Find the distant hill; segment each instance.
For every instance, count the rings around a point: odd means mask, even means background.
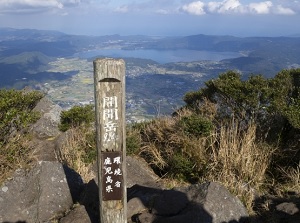
[[[61,32],[55,31],[44,30],[26,29],[22,29],[4,28],[0,28],[0,38],[3,40],[15,40],[34,39],[38,39],[42,41],[51,41],[56,40],[62,37],[68,35]]]
[[[47,56],[43,53],[34,51],[35,52],[23,52],[19,54],[5,57],[0,57],[0,76],[1,80],[0,87],[7,87],[22,88],[28,85],[35,84],[39,82],[50,80],[59,80],[69,78],[69,73],[62,73],[46,72],[50,67],[48,63],[54,60],[55,58]]]
[[[49,57],[44,54],[40,52],[22,52],[22,53],[15,55],[0,58],[0,63],[9,64],[18,64],[26,66],[36,66],[45,65],[49,63],[49,62],[53,60],[53,58]]]
[[[137,35],[135,36],[123,36],[117,35],[95,36],[71,35],[56,31],[24,29],[0,28],[0,74],[1,80],[0,87],[7,86],[13,86],[22,79],[24,83],[29,80],[38,81],[42,79],[47,80],[52,78],[57,79],[70,77],[70,73],[58,75],[46,71],[50,61],[60,58],[72,58],[76,53],[87,52],[100,49],[147,50],[156,50],[160,51],[167,50],[178,50],[182,49],[203,51],[224,52],[238,52],[241,56],[238,58],[228,59],[220,61],[215,65],[212,62],[203,72],[208,75],[216,76],[225,70],[238,70],[246,76],[250,74],[262,74],[267,77],[271,77],[283,69],[295,68],[300,67],[300,37],[245,37],[205,35],[202,34],[182,37],[158,37]],[[137,72],[155,64],[155,61],[146,60],[139,58],[126,59],[131,68]],[[163,69],[175,69],[179,68],[179,64],[173,63],[161,65]],[[191,71],[190,63],[180,63],[180,71]],[[192,66],[193,71],[198,72],[197,66]],[[90,62],[94,58],[88,58]],[[71,73],[76,73],[76,71],[71,71]]]

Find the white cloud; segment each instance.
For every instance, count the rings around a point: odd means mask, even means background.
[[[285,7],[281,6],[283,5],[278,5],[275,10],[276,15],[277,14],[286,15],[292,15],[296,14],[292,9]]]
[[[267,1],[255,2],[247,4],[242,4],[240,0],[224,0],[222,1],[210,1],[206,3],[200,1],[196,1],[186,4],[181,7],[181,10],[189,14],[196,15],[201,15],[209,13],[214,14],[212,13],[227,14],[233,13],[238,14],[269,14],[273,13],[276,14],[289,15],[296,14],[296,12],[290,8],[293,5],[299,8],[299,0],[289,1],[283,1],[282,4],[276,4],[271,1]],[[285,6],[282,6],[284,2]]]
[[[0,2],[1,8],[3,7],[7,8],[20,7],[52,7],[63,8],[63,5],[60,1],[56,0],[46,0],[48,1],[40,0],[5,0]]]
[[[274,4],[270,1],[264,1],[266,2],[250,3],[248,7],[250,12],[253,12],[259,14],[269,14],[271,9],[273,5]]]
[[[60,14],[65,13],[76,13],[84,11],[88,14],[92,11],[106,11],[110,10],[119,13],[138,13],[143,14],[148,13],[163,14],[167,15],[185,12],[183,13],[200,16],[206,14],[265,14],[292,15],[300,12],[300,0],[251,0],[252,3],[245,3],[250,1],[242,0],[138,0],[124,0],[120,1],[104,0],[0,0],[0,14],[11,13],[36,13],[49,11],[51,12]],[[77,7],[81,7],[79,11]],[[73,12],[70,8],[74,8]]]
[[[0,3],[0,13],[23,13],[21,12],[32,13],[41,12],[49,10],[60,10],[69,7],[73,7],[79,5],[83,3],[88,3],[92,0],[1,0]]]
[[[235,11],[235,12],[239,11],[242,6],[239,1],[240,0],[226,0],[224,1],[223,1],[221,5],[219,6],[221,6],[218,10],[218,12],[223,13],[225,13]]]
[[[183,11],[189,13],[187,14],[200,15],[206,14],[204,8],[205,4],[204,3],[200,1],[195,1],[197,2],[193,2],[189,4],[187,4],[183,6],[182,5],[182,9]]]
[[[221,7],[222,3],[220,2],[210,2],[207,4],[207,8],[209,12],[217,12],[220,7]]]

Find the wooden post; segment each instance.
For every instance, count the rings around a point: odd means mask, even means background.
[[[107,58],[105,59],[98,59],[94,60],[94,75],[95,97],[96,121],[97,141],[98,163],[98,175],[100,219],[100,223],[123,223],[127,222],[126,211],[127,213],[126,174],[126,148],[125,141],[126,137],[125,128],[125,64],[124,60],[118,60]]]

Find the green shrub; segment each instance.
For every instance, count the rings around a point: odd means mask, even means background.
[[[137,155],[141,146],[141,139],[140,135],[138,131],[130,130],[127,131],[126,142],[126,151],[127,155]]]
[[[27,127],[38,120],[41,115],[37,112],[32,112],[33,109],[40,99],[44,97],[43,93],[36,91],[14,90],[0,89],[0,184],[4,180],[16,169],[22,167],[26,167],[32,162],[31,149],[28,143],[30,136],[27,134],[14,134]]]
[[[95,120],[95,116],[94,107],[93,105],[87,105],[83,106],[75,106],[70,109],[71,110],[63,111],[61,114],[61,124],[59,125],[59,129],[62,131],[66,131],[69,129],[73,127],[78,127],[82,125],[88,125]]]
[[[203,136],[208,136],[211,132],[213,129],[213,123],[209,120],[198,115],[194,114],[190,116],[188,116],[182,117],[180,121],[179,120],[179,124],[183,129],[184,133],[190,136],[200,137]]]
[[[71,128],[66,137],[62,145],[58,148],[59,150],[57,153],[57,159],[62,163],[70,167],[80,174],[82,178],[86,182],[88,182],[94,177],[92,172],[90,171],[93,164],[96,160],[97,155],[96,142],[96,134],[94,130],[88,127],[82,126],[75,128]]]
[[[175,153],[169,161],[168,163],[169,165],[169,172],[175,179],[192,183],[197,181],[198,177],[198,173],[196,169],[195,168],[195,162],[186,154]]]
[[[84,157],[84,162],[89,164],[94,162],[96,160],[97,156],[96,139],[96,132],[97,131],[93,130],[92,131],[86,130],[86,132],[84,135],[85,140],[86,140],[82,148],[84,150],[85,154],[83,157]]]
[[[38,91],[32,91],[16,90],[12,89],[8,90],[4,89],[0,89],[0,141],[2,144],[6,142],[10,134],[15,131],[19,131],[20,129],[24,128],[38,120],[40,116],[37,112],[33,112],[32,110],[40,99],[44,97],[44,94]]]

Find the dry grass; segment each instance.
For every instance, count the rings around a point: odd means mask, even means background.
[[[279,168],[279,172],[281,173],[284,183],[279,185],[278,186],[278,190],[277,192],[283,196],[290,192],[296,193],[296,194],[300,195],[300,162],[294,167],[289,167],[285,169],[283,168]]]
[[[275,150],[265,144],[257,142],[255,137],[256,129],[256,125],[251,125],[242,131],[239,131],[238,123],[233,120],[231,124],[226,127],[222,126],[219,131],[215,133],[214,138],[215,141],[209,149],[210,158],[209,167],[210,170],[206,176],[202,176],[207,180],[218,181],[225,185],[228,189],[239,197],[244,203],[247,206],[248,210],[252,212],[252,205],[255,195],[258,195],[265,190],[268,183],[267,172]]]
[[[146,125],[142,131],[142,146],[139,154],[151,165],[153,165],[161,169],[165,168],[168,164],[166,158],[170,156],[174,151],[174,147],[177,143],[177,137],[174,133],[174,127],[175,123],[173,119],[169,117],[163,117],[156,119]]]
[[[57,159],[61,162],[72,168],[81,175],[82,179],[87,182],[94,178],[95,176],[91,169],[93,159],[89,160],[87,158],[89,152],[94,153],[96,148],[88,137],[89,134],[91,134],[91,130],[84,128],[75,128],[67,131],[66,136],[65,142],[59,149],[57,153]]]
[[[267,172],[274,153],[275,149],[263,143],[258,142],[256,138],[256,128],[255,124],[250,125],[241,129],[238,122],[234,120],[228,125],[223,125],[218,129],[214,130],[208,137],[195,137],[187,136],[177,125],[178,121],[183,117],[193,113],[188,110],[183,110],[175,117],[163,117],[148,123],[142,131],[142,146],[139,154],[144,157],[148,163],[160,169],[167,169],[176,152],[182,154],[188,161],[193,162],[193,167],[192,171],[198,172],[199,176],[199,181],[211,181],[220,182],[241,199],[246,206],[249,212],[253,213],[252,206],[255,196],[265,192],[269,184],[269,181]],[[163,177],[170,178],[167,180],[174,180],[174,176],[164,172]]]
[[[16,134],[14,137],[10,138],[9,143],[5,144],[0,150],[0,184],[10,177],[14,172],[14,171],[19,168],[28,169],[32,166],[31,165],[35,159],[33,154],[34,152],[33,148],[30,145],[30,136],[28,135],[21,134]]]

